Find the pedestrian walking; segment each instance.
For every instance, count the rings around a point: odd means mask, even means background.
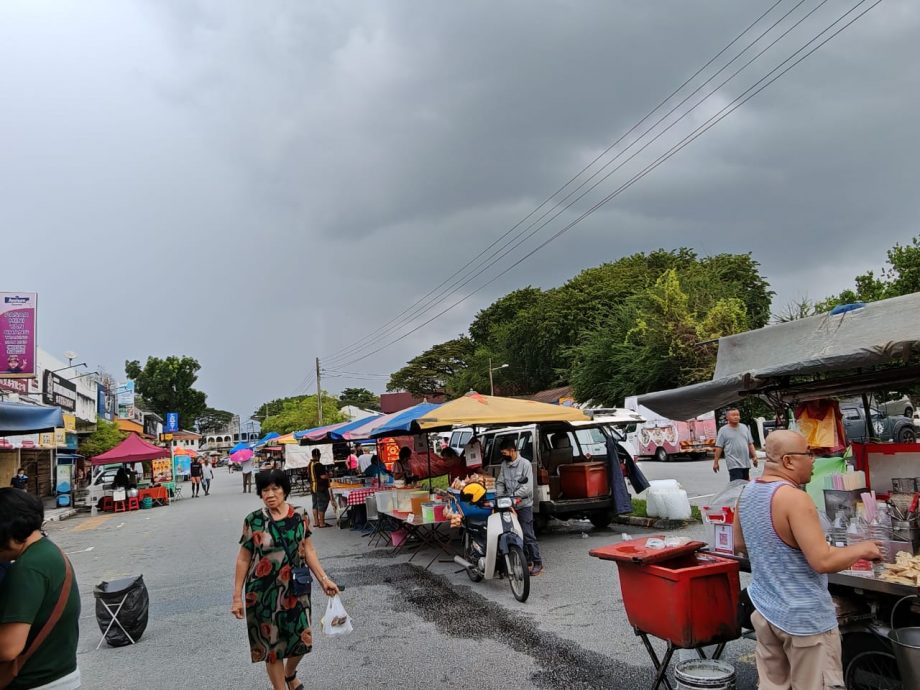
[[[321,451],[317,448],[313,448],[311,455],[311,462],[309,467],[313,507],[314,520],[317,528],[332,527],[326,524],[325,517],[331,498],[331,492],[328,468],[321,461]]]
[[[209,489],[211,482],[214,478],[214,474],[210,459],[206,458],[202,468],[202,485],[205,495],[209,495]]]
[[[243,493],[251,493],[252,489],[253,462],[251,458],[241,463],[241,469],[243,480]]]
[[[29,478],[23,467],[19,467],[16,474],[12,478],[10,484],[14,489],[27,490]]]
[[[81,607],[79,589],[70,563],[61,549],[40,532],[44,517],[44,506],[39,498],[15,488],[1,488],[0,493],[0,561],[13,561],[0,583],[0,686],[13,689],[52,687],[56,690],[70,690],[80,687],[80,672],[77,665],[78,625]]]
[[[503,458],[495,483],[496,496],[511,495],[522,499],[516,509],[519,523],[523,532],[524,542],[524,550],[530,564],[530,574],[535,577],[543,572],[543,562],[534,529],[533,504],[534,481],[531,461],[518,454],[515,439],[507,438],[501,443],[500,452]]]
[[[840,548],[831,546],[826,542],[814,501],[799,487],[809,483],[813,473],[814,457],[804,436],[795,431],[777,430],[766,438],[766,461],[763,476],[744,487],[738,501],[734,529],[735,551],[750,558],[752,574],[748,594],[756,610],[751,617],[757,640],[755,658],[761,690],[844,687],[840,639],[835,606],[828,589],[827,574],[847,569],[858,560],[879,560],[882,556],[875,541],[866,541]]]
[[[191,459],[190,468],[190,477],[192,485],[192,497],[198,497],[201,485],[203,473],[203,466],[200,460],[196,457]]]
[[[714,453],[713,471],[718,473],[720,460],[724,455],[729,474],[729,481],[741,480],[750,481],[750,466],[758,467],[758,461],[750,430],[748,426],[740,422],[740,410],[733,408],[727,411],[726,416],[727,424],[720,429],[717,436]]]
[[[278,469],[256,474],[256,489],[265,506],[246,516],[236,562],[231,612],[238,619],[246,618],[252,663],[264,662],[273,690],[303,690],[304,686],[297,679],[297,667],[303,656],[312,650],[311,607],[309,587],[304,591],[296,582],[309,577],[310,570],[319,581],[326,596],[334,596],[340,590],[323,570],[311,539],[310,521],[306,510],[286,503],[290,492],[290,481],[287,475]]]

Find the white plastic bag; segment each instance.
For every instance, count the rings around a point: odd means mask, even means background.
[[[338,594],[328,599],[326,611],[321,621],[322,628],[325,635],[330,636],[336,636],[347,635],[353,631],[351,619],[344,607]]]

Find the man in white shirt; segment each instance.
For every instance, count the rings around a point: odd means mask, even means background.
[[[372,461],[372,454],[367,451],[367,449],[362,449],[362,454],[358,458],[358,467],[359,473],[363,475],[370,466]]]
[[[253,462],[251,458],[241,463],[241,469],[243,476],[243,493],[252,493]]]

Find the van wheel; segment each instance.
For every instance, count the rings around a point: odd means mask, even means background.
[[[612,514],[608,511],[592,513],[589,517],[590,521],[596,529],[603,529],[609,526],[612,520]]]
[[[666,450],[662,447],[658,447],[654,454],[654,459],[660,462],[669,462],[669,455]]]

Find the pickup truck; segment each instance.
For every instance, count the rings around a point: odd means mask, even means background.
[[[900,415],[887,415],[877,409],[870,408],[871,416],[870,421],[873,429],[872,440],[891,441],[901,443],[916,443],[917,431],[911,418]],[[846,436],[849,441],[868,441],[867,428],[864,410],[862,406],[852,405],[841,405],[841,411],[843,418]]]

